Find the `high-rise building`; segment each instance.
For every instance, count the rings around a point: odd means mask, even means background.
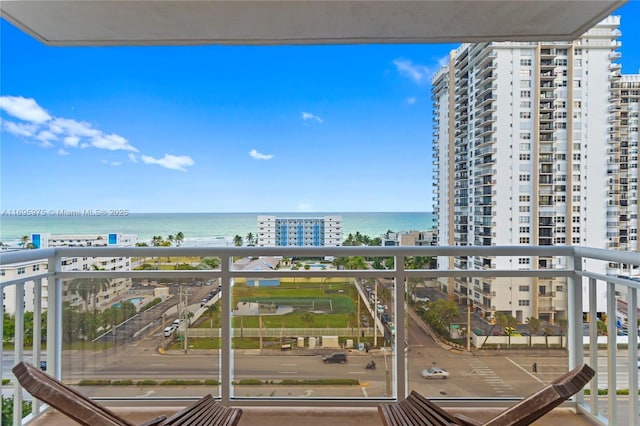
[[[133,247],[137,241],[137,235],[115,233],[103,234],[82,234],[54,235],[47,233],[33,233],[31,237],[31,241],[29,245],[35,249],[58,247]],[[131,278],[113,278],[91,298],[83,299],[82,294],[66,285],[63,291],[63,301],[81,310],[102,309],[109,307],[114,299],[120,296],[131,288]],[[96,269],[114,271],[130,271],[132,267],[130,257],[71,257],[63,259],[61,267],[63,271],[86,271]],[[3,267],[0,271],[0,282],[42,273],[47,267],[47,259],[35,262],[24,262]],[[12,303],[15,299],[15,286],[7,286],[4,290],[4,308],[6,312],[15,313],[15,307]],[[33,281],[27,281],[24,289],[25,295],[25,310],[33,312],[33,305],[34,285]],[[42,278],[42,306],[46,309],[48,294],[48,284],[46,278]]]
[[[266,215],[262,215],[257,217],[258,223],[258,246],[270,247],[275,246],[296,246],[300,247],[309,246],[342,246],[342,216],[308,217],[279,217]]]
[[[637,171],[638,111],[637,78],[620,77],[619,57],[619,17],[611,16],[601,22],[575,41],[518,43],[504,42],[464,44],[450,53],[449,62],[432,79],[435,210],[439,245],[535,245],[539,246],[570,245],[637,250]],[[502,311],[522,322],[532,316],[551,322],[566,318],[566,280],[562,278],[450,278],[441,280],[441,287],[459,301],[471,303],[488,318]],[[464,269],[545,269],[564,268],[564,258],[551,256],[529,257],[522,256],[504,257],[469,256],[439,259],[440,266]],[[601,273],[628,273],[622,265],[597,265]],[[599,310],[604,310],[604,296],[599,297]]]

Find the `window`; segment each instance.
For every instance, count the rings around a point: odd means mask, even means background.
[[[519,306],[528,306],[530,305],[530,301],[528,300],[519,300],[518,303]]]
[[[530,161],[530,154],[526,153],[527,154],[519,154],[519,160],[524,161]]]
[[[519,223],[530,223],[530,217],[528,216],[519,216]]]
[[[557,216],[559,217],[555,217],[554,221],[556,222],[554,223],[565,223],[565,217],[563,216]]]
[[[578,226],[573,226],[572,228],[572,232],[577,233],[581,232],[580,231],[580,227]]]
[[[523,90],[521,91],[520,92],[520,97],[523,98],[531,98],[531,91],[529,90]]]
[[[32,270],[35,272],[40,270],[40,265],[33,265]]]
[[[554,239],[554,243],[557,244],[565,244],[566,239],[564,238],[566,237],[557,237]]]
[[[519,195],[519,201],[522,202],[529,202],[530,200],[530,196],[528,195]]]
[[[520,139],[525,140],[530,140],[531,138],[531,133],[529,132],[521,132],[520,135]]]
[[[530,210],[530,206],[519,206],[519,211],[522,212],[529,212]]]
[[[530,259],[528,258],[519,258],[518,263],[522,265],[526,265],[530,264]],[[520,286],[520,291],[529,291],[529,286]]]
[[[522,226],[524,227],[519,227],[519,232],[522,233],[529,233],[530,231],[530,227],[526,226]],[[528,262],[527,263],[528,265]]]
[[[17,273],[18,275],[22,275],[25,274],[26,270],[25,267],[18,267],[17,269]]]
[[[531,69],[521,68],[520,71],[520,77],[522,78],[526,78],[531,77]]]
[[[531,80],[520,80],[520,87],[523,88],[527,88],[531,87]]]
[[[520,174],[519,177],[519,181],[523,182],[527,182],[530,181],[530,175],[526,174]]]
[[[532,64],[532,60],[529,58],[521,58],[520,61],[520,65],[523,66],[531,66]]]
[[[520,237],[519,240],[520,244],[529,244],[530,242],[530,238],[528,237]]]
[[[528,111],[524,111],[520,112],[520,118],[523,119],[530,119],[531,117],[531,113]]]
[[[519,287],[519,291],[522,292],[529,292],[529,286],[527,285],[520,285]]]
[[[572,223],[580,223],[580,218],[579,216],[576,216],[572,217]]]
[[[575,244],[580,244],[580,237],[573,237],[572,239],[572,243]]]

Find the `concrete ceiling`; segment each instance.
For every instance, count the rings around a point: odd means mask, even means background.
[[[45,44],[54,46],[95,45],[182,45],[205,44],[248,45],[398,43],[435,43],[450,42],[566,40],[575,39],[596,23],[624,4],[627,0],[476,0],[368,1],[262,0],[256,1],[234,0],[196,1],[179,0],[151,1],[63,1],[1,0],[0,11],[3,17]]]

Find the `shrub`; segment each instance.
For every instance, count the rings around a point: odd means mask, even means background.
[[[0,424],[5,425],[9,425],[13,423],[13,395],[9,397],[1,396],[2,402],[2,411],[1,422]],[[31,401],[23,401],[22,406],[22,417],[24,417],[31,413],[32,407]]]

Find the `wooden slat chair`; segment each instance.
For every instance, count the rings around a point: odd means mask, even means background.
[[[595,372],[588,364],[584,364],[560,376],[548,385],[517,403],[486,422],[479,422],[463,415],[450,413],[413,390],[405,400],[395,403],[381,404],[378,408],[380,415],[385,426],[436,426],[440,425],[483,426],[524,426],[530,424],[561,404],[567,399],[581,390],[595,376]]]
[[[137,426],[119,416],[112,411],[94,401],[28,363],[20,362],[13,369],[14,374],[23,388],[36,398],[44,402],[80,424],[87,426]],[[145,422],[138,426],[159,426],[172,425],[195,426],[199,425],[234,426],[238,423],[242,414],[242,409],[227,407],[214,400],[212,396],[208,394],[189,406],[168,417],[160,416]]]

